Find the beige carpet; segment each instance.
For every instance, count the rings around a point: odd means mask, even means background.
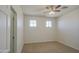
[[[46,42],[42,43],[38,43],[26,44],[24,45],[23,50],[22,52],[25,53],[79,53],[79,51],[67,46],[62,44],[58,42]]]

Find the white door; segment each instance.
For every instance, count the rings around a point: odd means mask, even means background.
[[[6,13],[4,13],[1,9],[0,12],[0,52],[4,52],[7,48],[7,36],[6,38],[7,32],[6,33],[7,30],[7,17]]]

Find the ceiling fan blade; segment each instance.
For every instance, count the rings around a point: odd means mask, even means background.
[[[54,8],[57,9],[61,7],[61,5],[58,5]]]
[[[65,9],[69,7],[66,6],[64,6],[60,9]]]

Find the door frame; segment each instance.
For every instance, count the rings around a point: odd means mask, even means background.
[[[12,39],[11,39],[11,35],[10,37],[10,52],[15,53],[17,52],[17,14],[11,5],[10,9],[13,14],[13,15],[10,13],[10,17],[11,21],[9,22],[13,21],[13,25],[12,23],[13,26],[11,26],[10,25],[10,29],[13,27],[13,34]],[[13,41],[13,45],[11,43],[11,40],[14,40]],[[13,19],[11,19],[11,17],[12,15],[13,17]],[[14,47],[11,48],[11,44],[12,45]],[[11,51],[12,48],[13,48],[13,51]],[[11,34],[11,29],[10,32]]]

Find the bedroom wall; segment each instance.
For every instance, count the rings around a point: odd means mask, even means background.
[[[25,14],[24,19],[24,43],[31,43],[44,42],[52,41],[56,41],[56,22],[54,18],[43,17],[39,16],[26,16]],[[29,27],[29,21],[32,20],[33,20],[33,19],[37,21],[37,27],[34,27],[36,28]],[[45,22],[48,20],[52,21],[52,27],[50,28],[45,27]],[[33,17],[35,18],[32,18]]]
[[[58,30],[59,36],[58,41],[64,44],[79,50],[79,9],[73,11],[69,13],[68,13],[65,15],[61,16],[58,20]]]

